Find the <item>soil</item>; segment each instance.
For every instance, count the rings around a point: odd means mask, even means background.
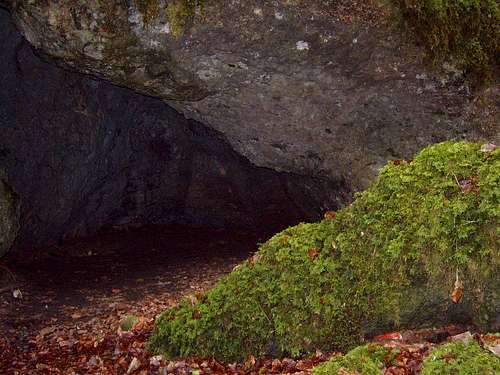
[[[0,352],[0,369],[6,368],[8,373],[37,373],[38,357],[33,362],[29,357],[37,350],[47,349],[55,338],[60,348],[73,347],[82,341],[100,339],[117,332],[121,321],[126,315],[133,315],[150,325],[157,314],[176,303],[181,296],[209,288],[222,276],[256,249],[257,242],[264,237],[260,234],[212,229],[170,226],[166,227],[150,227],[127,232],[108,233],[92,238],[34,252],[19,252],[2,261],[0,272],[0,346],[8,349]],[[64,368],[66,364],[55,360],[55,367]]]

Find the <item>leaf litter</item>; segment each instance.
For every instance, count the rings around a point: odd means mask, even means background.
[[[22,291],[23,298],[14,298],[8,289],[0,293],[0,373],[8,375],[35,374],[123,374],[134,375],[159,374],[312,374],[313,367],[341,353],[323,353],[319,350],[311,357],[298,359],[286,358],[257,358],[250,356],[242,363],[222,363],[212,358],[186,358],[174,361],[147,352],[146,345],[154,326],[155,317],[166,309],[173,306],[185,295],[200,295],[243,260],[248,259],[260,237],[255,234],[175,227],[155,227],[128,233],[110,233],[91,239],[77,242],[55,249],[46,249],[35,256],[22,254],[7,259],[6,267],[15,272],[17,281],[11,288]],[[450,326],[436,329],[390,332],[370,339],[400,350],[395,363],[384,370],[385,374],[418,374],[424,358],[435,345],[448,339],[466,340],[475,339],[485,348],[498,355],[500,344],[499,336],[468,334],[469,327]],[[317,254],[312,248],[308,255],[313,261]]]

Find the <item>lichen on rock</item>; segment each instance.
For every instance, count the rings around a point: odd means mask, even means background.
[[[461,142],[445,142],[427,148],[420,152],[413,161],[393,161],[383,168],[377,181],[368,189],[357,196],[353,204],[317,223],[303,224],[282,231],[261,246],[256,255],[241,265],[204,295],[185,299],[179,305],[159,316],[149,349],[171,357],[188,356],[214,356],[225,360],[242,359],[248,355],[297,356],[316,350],[346,350],[356,345],[362,334],[371,334],[390,328],[412,327],[438,323],[471,322],[485,328],[499,327],[499,251],[500,149],[483,152],[480,144]],[[457,302],[451,299],[454,282],[458,279],[464,287],[463,295]]]
[[[166,6],[166,12],[172,35],[178,37],[183,31],[188,21],[195,16],[197,9],[203,11],[205,3],[205,0],[171,0],[164,4],[158,0],[134,0],[137,10],[142,14],[143,22],[146,26],[154,19],[160,15],[161,8]]]
[[[6,179],[1,170],[0,173],[0,258],[7,253],[15,240],[19,227],[19,217],[20,213],[19,208],[19,204],[17,196],[7,183]]]

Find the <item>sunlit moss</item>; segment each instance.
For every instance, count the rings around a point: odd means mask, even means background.
[[[496,356],[480,346],[474,340],[469,343],[458,342],[445,344],[433,350],[424,361],[421,374],[424,375],[445,374],[468,375],[493,375],[500,374],[500,359]]]
[[[358,347],[352,350],[344,356],[338,356],[314,368],[313,375],[331,375],[346,374],[383,375],[382,368],[387,367],[393,364],[395,358],[399,351],[394,348],[387,348],[377,344],[370,344]]]
[[[500,149],[482,153],[480,144],[461,142],[445,142],[423,149],[412,162],[402,161],[392,162],[382,169],[378,180],[366,191],[357,195],[352,205],[318,223],[302,224],[282,231],[261,246],[257,254],[223,279],[202,297],[185,299],[179,306],[165,312],[157,321],[149,349],[171,357],[194,356],[213,357],[227,360],[244,359],[247,355],[298,356],[320,350],[347,350],[357,345],[363,332],[373,333],[390,327],[434,323],[440,319],[452,319],[448,312],[457,312],[483,327],[492,326],[499,309],[500,227]],[[464,284],[464,295],[458,303],[452,302],[450,296],[456,277]]]

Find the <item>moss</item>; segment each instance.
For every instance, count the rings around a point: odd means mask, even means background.
[[[357,373],[365,375],[383,375],[382,368],[387,367],[393,363],[399,350],[392,348],[386,348],[380,345],[374,344],[363,345],[352,350],[344,356],[335,357],[324,363],[314,368],[313,375],[334,375],[346,373]]]
[[[262,245],[256,255],[223,279],[203,297],[184,299],[178,307],[167,311],[158,319],[150,345],[151,350],[172,357],[193,355],[212,356],[225,360],[242,359],[247,355],[298,356],[319,349],[324,351],[349,349],[358,344],[362,332],[376,332],[391,326],[432,323],[441,318],[446,322],[453,320],[453,312],[486,327],[493,325],[499,309],[499,251],[500,149],[490,152],[481,152],[479,144],[445,142],[425,149],[411,162],[398,161],[390,163],[381,171],[379,179],[364,193],[358,194],[353,204],[319,223],[303,224],[284,230]],[[464,285],[463,298],[457,303],[452,302],[450,296],[456,276]]]
[[[203,11],[205,2],[205,0],[175,0],[168,4],[167,10],[168,18],[170,23],[172,34],[175,36],[179,36],[183,31],[188,21],[192,19],[195,15],[197,9]]]
[[[132,330],[135,324],[137,323],[138,319],[136,316],[132,315],[127,315],[120,323],[120,329],[123,331],[128,331]]]
[[[205,0],[172,0],[167,2],[167,7],[166,11],[172,34],[177,37],[182,33],[186,25],[195,15],[198,8],[202,12],[204,8]],[[146,26],[155,18],[159,15],[161,10],[159,0],[134,0],[138,10],[143,16],[144,23]]]
[[[160,7],[159,0],[133,0],[136,6],[138,11],[142,14],[144,24],[147,25],[155,18],[159,15],[160,11]]]
[[[434,64],[450,59],[460,68],[465,70],[472,74],[475,81],[479,83],[483,82],[491,77],[494,66],[498,67],[499,57],[500,23],[500,6],[497,0],[393,0],[400,10],[403,17],[414,31],[419,39],[426,48],[428,61]]]
[[[492,375],[500,373],[500,358],[480,347],[474,340],[467,344],[460,342],[446,344],[435,349],[430,353],[428,357],[424,360],[421,375],[443,374],[456,375]]]

